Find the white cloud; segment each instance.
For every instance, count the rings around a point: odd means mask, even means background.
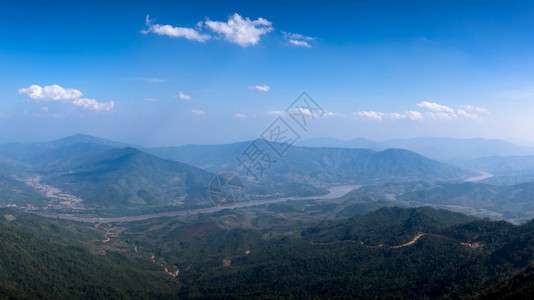
[[[36,85],[32,85],[27,88],[22,88],[18,90],[18,94],[26,94],[32,99],[38,101],[42,100],[45,101],[66,101],[76,99],[82,96],[81,90],[74,89],[68,88],[66,89],[58,85],[52,85],[43,87]]]
[[[286,115],[285,114],[287,113],[284,111],[271,111],[267,112],[267,115],[276,116]]]
[[[437,120],[451,120],[455,118],[457,118],[457,116],[455,113],[441,112],[426,112],[425,115],[432,119]]]
[[[416,104],[421,107],[431,110],[425,113],[424,115],[431,119],[438,120],[468,119],[476,121],[483,121],[484,119],[483,115],[489,114],[490,113],[488,109],[471,105],[460,105],[458,110],[453,109],[448,106],[436,103],[427,102],[423,102]]]
[[[74,105],[82,108],[85,109],[97,111],[111,111],[114,107],[114,101],[106,102],[108,103],[98,102],[98,101],[94,99],[80,98],[81,99],[77,99],[72,102]]]
[[[296,46],[300,46],[304,47],[311,48],[311,46],[308,42],[304,41],[292,40],[287,41],[292,45]]]
[[[407,111],[405,114],[408,119],[413,120],[421,120],[423,119],[423,115],[420,112],[416,111]]]
[[[417,106],[424,108],[425,108],[434,112],[441,112],[454,113],[454,110],[448,106],[442,105],[432,102],[423,101],[423,102],[418,103]]]
[[[153,98],[145,98],[145,101],[152,102],[159,102],[159,99]]]
[[[292,114],[299,114],[308,117],[316,118],[321,117],[341,117],[345,116],[344,114],[336,113],[328,111],[324,111],[323,115],[321,111],[315,110],[310,111],[309,109],[302,108],[300,107],[290,110],[291,115]],[[263,113],[259,114],[261,115],[274,116],[284,116],[288,114],[288,112],[284,111],[274,110],[276,111],[270,111]],[[312,111],[313,111],[313,115],[312,116]]]
[[[216,33],[223,35],[226,40],[244,47],[257,44],[260,40],[260,36],[272,31],[273,30],[272,23],[267,20],[262,18],[252,21],[248,17],[244,18],[236,13],[229,17],[227,22],[223,22],[207,20],[205,23],[207,27]]]
[[[181,91],[178,92],[180,93],[176,96],[173,97],[181,100],[183,100],[189,101],[193,98],[189,95],[185,94]]]
[[[325,112],[324,116],[327,117],[335,117],[344,116],[341,114],[328,111],[325,111]]]
[[[397,120],[406,118],[406,116],[402,114],[398,113],[388,113],[390,114],[385,114],[383,115],[393,120]]]
[[[485,108],[469,105],[460,105],[459,107],[464,110],[468,112],[473,112],[484,113],[489,114],[489,110]]]
[[[365,119],[381,121],[382,119],[383,121],[384,113],[373,111],[361,111],[353,113],[355,116],[360,117]]]
[[[295,109],[295,112],[299,114],[300,115],[310,117],[314,117],[315,115],[312,110],[304,108],[299,107]]]
[[[311,109],[301,107],[297,107],[291,110],[290,109],[291,114],[295,114],[311,118],[317,118],[323,116],[333,116],[333,113],[328,113],[328,112],[313,108]]]
[[[465,110],[461,109],[460,109],[455,112],[459,115],[457,116],[465,117],[465,118],[477,121],[481,121],[483,118],[480,116],[474,113],[470,113]]]
[[[317,39],[313,37],[311,37],[305,36],[301,34],[298,34],[286,32],[282,31],[284,37],[290,45],[303,47],[312,48],[308,41],[312,41]]]
[[[480,107],[469,105],[460,105],[460,109],[459,109],[455,112],[461,117],[477,121],[483,121],[484,119],[484,115],[489,115],[490,113],[488,109]]]
[[[315,37],[311,37],[305,36],[301,34],[298,34],[286,32],[282,31],[283,34],[286,39],[304,40],[310,41],[315,40],[317,39]]]
[[[237,113],[235,114],[235,118],[240,119],[246,119],[247,117],[245,114]]]
[[[271,89],[270,88],[268,85],[257,85],[250,88],[253,89],[260,91],[267,92]]]
[[[419,112],[415,111],[408,111],[404,113],[399,113],[395,112],[391,113],[387,113],[372,111],[360,111],[353,114],[356,116],[365,119],[378,121],[387,120],[400,120],[407,119],[415,121],[423,119],[423,115]]]
[[[205,115],[205,112],[201,110],[194,109],[190,111],[192,112],[192,113],[197,116],[201,116]]]
[[[92,99],[80,98],[83,94],[80,90],[69,88],[64,88],[56,84],[43,87],[36,85],[32,85],[27,88],[22,88],[17,92],[20,94],[27,94],[29,97],[37,102],[42,101],[56,101],[69,102],[75,106],[90,110],[101,111],[111,111],[114,107],[114,102],[112,101],[105,103]],[[41,111],[48,111],[49,107],[42,107]]]
[[[176,38],[181,37],[185,38],[189,40],[192,40],[200,42],[204,42],[209,39],[210,39],[210,35],[202,34],[195,29],[191,28],[181,27],[176,27],[169,25],[152,24],[152,20],[150,18],[147,14],[145,24],[149,28],[140,32],[147,34],[151,32],[159,35],[163,35]]]

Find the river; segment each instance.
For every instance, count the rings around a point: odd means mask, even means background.
[[[482,171],[478,171],[480,172],[480,175],[479,175],[465,179],[465,182],[476,182],[480,181],[493,177],[493,174]]]
[[[251,201],[241,202],[231,206],[219,206],[199,209],[159,213],[134,216],[102,218],[98,217],[92,218],[86,218],[63,214],[51,215],[42,214],[42,216],[53,218],[57,218],[83,222],[92,223],[114,223],[139,221],[161,217],[184,216],[205,213],[212,213],[227,209],[231,209],[255,206],[286,201],[296,201],[317,199],[318,200],[325,200],[338,198],[352,191],[361,187],[361,185],[344,185],[342,186],[335,186],[328,189],[329,193],[325,195],[319,196],[291,197],[286,197],[271,199]]]

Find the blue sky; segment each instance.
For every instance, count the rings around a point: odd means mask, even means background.
[[[344,139],[363,137],[379,140],[420,136],[474,137],[497,138],[534,143],[534,3],[525,1],[290,1],[105,1],[11,1],[0,8],[0,142],[21,141],[41,141],[81,133],[145,145],[178,145],[188,143],[222,143],[256,138],[305,90],[328,114],[313,121],[303,138],[327,136]]]

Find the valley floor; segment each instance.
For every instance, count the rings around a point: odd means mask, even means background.
[[[361,187],[361,185],[343,185],[329,188],[329,193],[322,196],[287,197],[241,202],[231,206],[218,206],[206,208],[189,210],[177,211],[133,216],[115,217],[103,218],[99,217],[89,218],[80,217],[66,214],[56,214],[52,215],[48,214],[40,214],[40,215],[53,218],[57,218],[82,222],[95,223],[115,223],[139,221],[163,217],[183,216],[199,214],[214,213],[226,209],[233,209],[256,206],[276,203],[288,201],[319,200],[326,200],[338,198],[348,193]]]

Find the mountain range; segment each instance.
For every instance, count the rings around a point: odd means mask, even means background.
[[[355,148],[361,148],[377,150],[383,150],[389,148],[400,148],[416,152],[429,158],[447,162],[458,162],[492,156],[521,156],[534,155],[534,148],[530,147],[520,146],[503,140],[478,138],[464,139],[427,137],[420,137],[408,139],[393,139],[380,142],[361,138],[346,141],[330,138],[325,138],[311,139],[300,141],[298,145],[316,147],[332,147]]]
[[[514,222],[525,222],[534,211],[530,204],[529,195],[534,176],[532,156],[488,157],[449,164],[429,159],[417,153],[402,149],[379,150],[343,148],[292,146],[282,155],[276,154],[264,140],[218,145],[188,145],[176,147],[143,148],[84,135],[77,135],[49,142],[26,144],[0,144],[0,205],[10,205],[50,213],[72,213],[95,216],[114,216],[144,214],[209,207],[215,205],[209,198],[209,184],[218,172],[233,172],[240,175],[246,187],[246,200],[302,196],[319,196],[327,193],[326,188],[337,185],[365,185],[363,189],[384,200],[411,206],[430,205],[495,219],[504,219]],[[271,160],[258,182],[250,181],[247,172],[238,166],[237,160],[253,144],[259,145]],[[479,174],[471,169],[493,173],[477,182],[469,184],[461,182]]]
[[[0,160],[12,167],[4,169],[3,181],[19,179],[18,185],[26,184],[26,188],[17,190],[29,190],[28,185],[41,193],[32,192],[30,202],[27,194],[0,199],[4,205],[13,204],[26,207],[30,204],[38,209],[60,212],[94,214],[136,214],[179,209],[198,208],[213,205],[208,196],[209,181],[219,172],[230,171],[241,175],[245,182],[249,199],[271,197],[320,195],[326,193],[325,187],[348,184],[372,184],[380,182],[402,182],[416,180],[431,181],[442,180],[449,181],[462,180],[477,173],[428,159],[416,153],[400,149],[377,151],[366,149],[318,148],[293,146],[281,156],[275,153],[263,140],[211,146],[192,145],[177,147],[155,148],[132,147],[126,144],[84,135],[76,135],[49,142],[25,144],[15,143],[0,145]],[[262,146],[266,155],[270,155],[270,160],[258,183],[247,180],[249,174],[238,168],[237,159],[253,143]],[[50,201],[42,202],[43,195]],[[8,186],[17,187],[13,182]]]
[[[257,145],[267,153],[271,163],[267,164],[269,168],[265,171],[265,180],[288,181],[304,183],[326,184],[369,183],[379,181],[439,180],[449,180],[468,177],[477,173],[428,159],[414,152],[401,149],[388,149],[381,151],[376,151],[368,149],[355,149],[322,147],[320,148],[292,146],[282,155],[275,153],[263,139],[255,141],[211,146],[191,145],[172,147],[146,149],[146,151],[157,156],[188,163],[215,173],[226,171],[240,172],[236,158],[240,158],[243,152],[253,143]]]

